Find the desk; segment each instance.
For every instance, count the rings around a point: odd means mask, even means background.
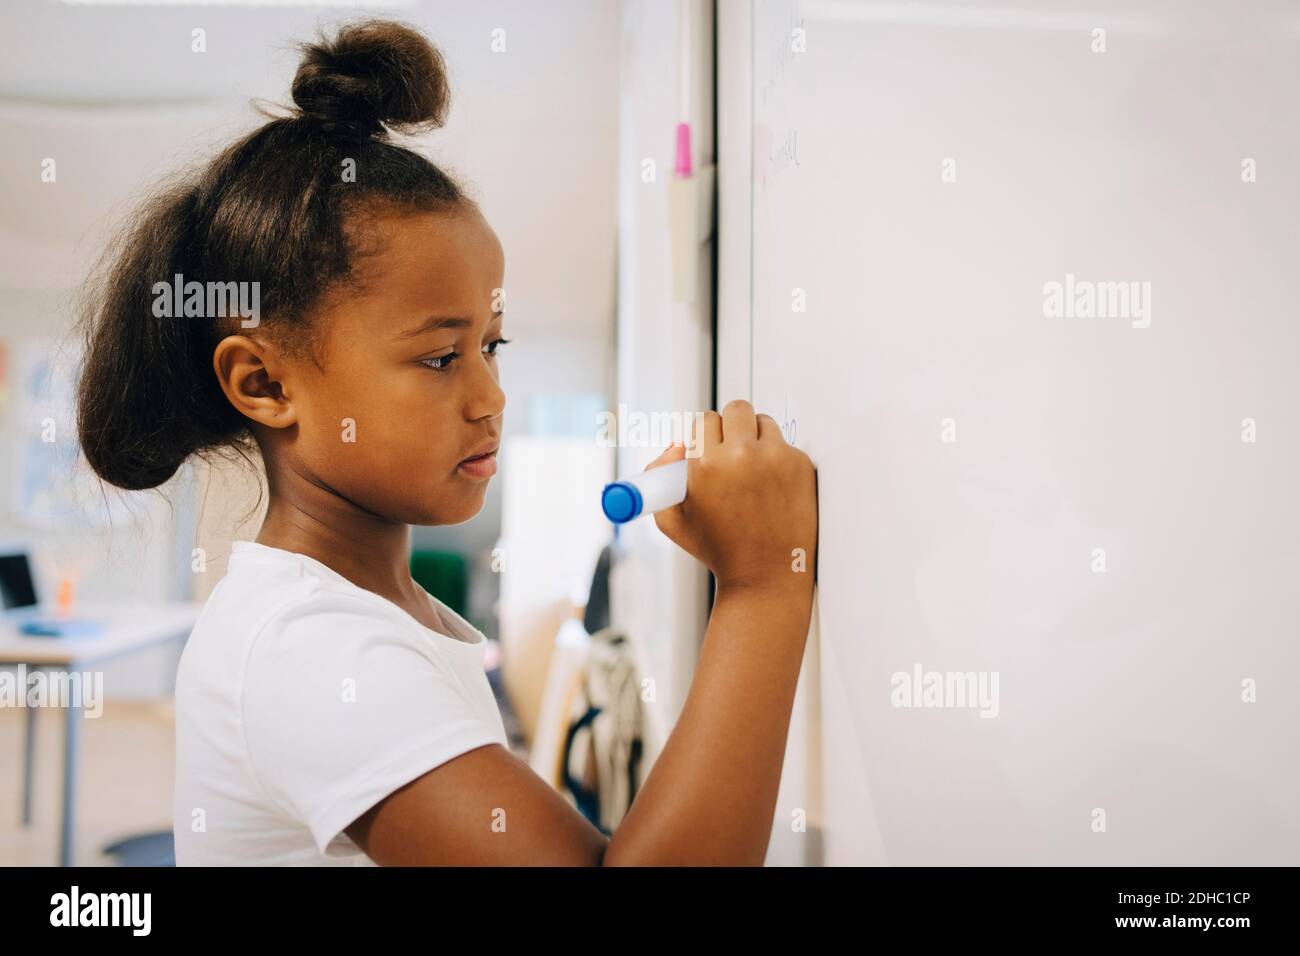
[[[38,669],[56,673],[80,671],[175,639],[187,639],[202,605],[194,602],[128,602],[94,603],[78,603],[74,616],[98,620],[104,627],[97,637],[39,637],[20,634],[17,622],[0,620],[0,666],[25,665],[29,670]],[[80,746],[82,709],[78,701],[66,708],[59,865],[72,866],[75,817],[76,773]],[[41,708],[25,707],[25,729],[22,816],[24,826],[30,825],[36,712]]]

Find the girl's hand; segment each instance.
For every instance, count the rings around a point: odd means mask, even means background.
[[[719,588],[745,586],[811,588],[815,580],[818,530],[816,471],[809,456],[786,442],[775,419],[766,414],[756,415],[749,401],[733,400],[721,412],[704,412],[701,433],[693,436],[691,454],[677,441],[648,466],[647,470],[687,458],[687,497],[680,504],[653,514],[660,531],[714,572]]]

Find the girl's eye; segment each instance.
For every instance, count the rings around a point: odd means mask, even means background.
[[[446,370],[460,354],[454,352],[447,355],[434,357],[429,359],[421,360],[421,364],[436,370]]]
[[[429,359],[421,360],[421,364],[436,370],[444,371],[448,369],[455,360],[460,357],[460,353],[454,352],[447,355],[434,357]],[[485,345],[485,350],[491,350],[486,353],[494,357],[499,347],[512,341],[504,338],[499,338]]]

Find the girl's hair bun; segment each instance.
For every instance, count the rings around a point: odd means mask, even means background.
[[[417,28],[393,20],[369,20],[342,26],[332,41],[322,36],[317,42],[300,44],[304,54],[290,89],[301,118],[320,122],[324,127],[367,135],[382,132],[382,123],[405,131],[418,127],[443,125],[450,104],[445,63],[440,53]]]

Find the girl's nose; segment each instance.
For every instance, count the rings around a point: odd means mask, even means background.
[[[469,384],[466,417],[471,420],[500,417],[503,413],[506,403],[506,395],[499,383],[495,362],[500,360],[483,355],[480,361],[473,364],[476,372]]]

